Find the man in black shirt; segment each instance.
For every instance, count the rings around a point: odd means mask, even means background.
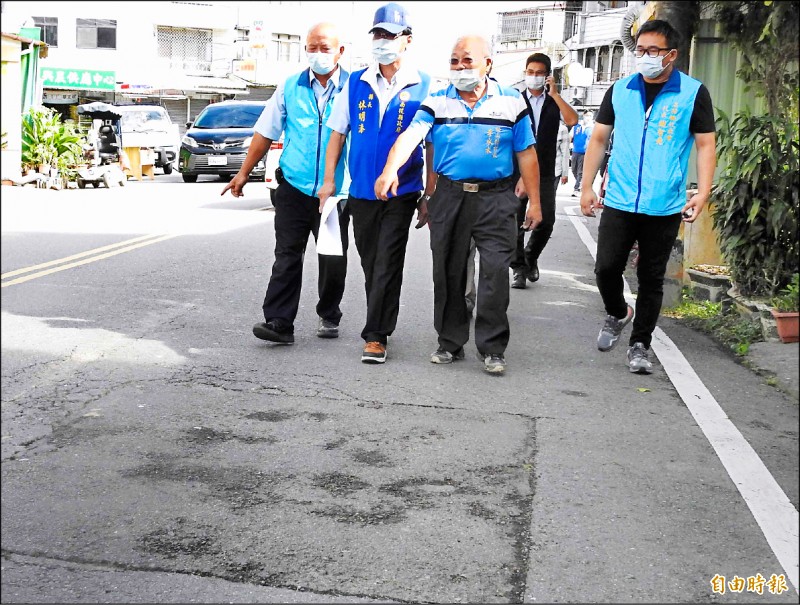
[[[533,283],[539,279],[538,259],[551,236],[555,222],[556,191],[559,178],[555,176],[555,162],[559,125],[561,118],[569,129],[578,122],[578,114],[559,94],[551,70],[551,60],[546,54],[534,53],[526,60],[525,81],[526,89],[522,94],[528,108],[535,137],[540,169],[540,196],[543,219],[532,232],[526,247],[524,241],[525,232],[521,229],[518,234],[516,256],[511,265],[513,273],[512,288],[522,289],[526,287],[526,278]],[[518,215],[519,225],[524,221],[528,198],[520,178],[516,192],[520,200]]]
[[[667,21],[651,20],[640,27],[636,40],[637,74],[616,82],[608,91],[597,114],[595,127],[586,152],[582,182],[581,207],[584,216],[595,216],[595,209],[604,208],[599,225],[595,271],[597,284],[608,316],[596,339],[599,351],[610,351],[617,343],[623,329],[633,320],[627,358],[630,372],[648,374],[652,372],[649,349],[661,308],[666,266],[682,220],[687,223],[695,221],[708,202],[716,161],[715,127],[710,95],[703,84],[673,68],[680,36]],[[637,269],[638,289],[635,312],[625,301],[622,277],[631,248],[637,241],[639,250]],[[613,129],[614,147],[608,166],[608,181],[602,205],[592,187]],[[697,148],[697,192],[687,200],[686,177],[689,157],[693,142]]]

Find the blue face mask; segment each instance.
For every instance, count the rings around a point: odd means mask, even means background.
[[[666,67],[662,65],[663,56],[652,57],[646,54],[641,57],[636,59],[636,67],[638,72],[643,76],[650,79],[654,79],[660,76],[669,65],[669,62]]]
[[[395,62],[401,54],[401,49],[403,41],[403,37],[393,40],[387,40],[383,39],[373,40],[373,56],[381,65],[389,65]]]
[[[449,82],[454,85],[458,90],[466,92],[471,92],[475,90],[481,82],[481,78],[478,69],[465,69],[461,70],[450,70]]]
[[[326,75],[332,71],[336,66],[335,55],[321,52],[315,53],[307,53],[308,62],[311,69],[315,74]]]

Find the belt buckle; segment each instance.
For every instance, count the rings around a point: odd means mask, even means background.
[[[463,183],[463,191],[466,192],[474,193],[479,192],[479,184],[475,183],[465,183],[467,182]]]

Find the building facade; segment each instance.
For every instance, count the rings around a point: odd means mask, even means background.
[[[565,2],[532,2],[529,9],[498,13],[498,32],[494,39],[495,65],[492,75],[505,84],[521,87],[525,60],[533,52],[543,52],[551,58],[554,75],[562,96],[576,108],[598,108],[606,91],[613,82],[632,73],[634,62],[633,53],[625,47],[622,40],[623,23],[633,7],[641,8],[646,2],[604,1],[569,1]]]
[[[3,29],[13,31],[25,26],[40,27],[41,39],[49,45],[50,55],[40,66],[43,91],[42,103],[59,111],[64,118],[77,120],[77,105],[93,101],[103,101],[116,104],[142,103],[163,105],[182,132],[208,103],[234,98],[266,99],[284,78],[306,64],[303,49],[305,32],[289,18],[290,2],[237,3],[223,2],[163,2],[111,3],[45,2],[2,2]]]

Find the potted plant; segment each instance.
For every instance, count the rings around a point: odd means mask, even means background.
[[[62,123],[57,113],[51,109],[41,108],[33,108],[23,117],[22,136],[22,163],[25,168],[50,176],[56,189],[63,187],[66,179],[71,180],[75,178],[76,172],[75,168],[81,155],[80,137],[74,130],[73,125]]]
[[[771,299],[771,303],[772,307],[771,312],[776,321],[776,325],[779,337],[783,343],[792,343],[800,341],[800,277],[798,273],[794,273],[792,280],[781,292],[780,295],[776,296]]]

